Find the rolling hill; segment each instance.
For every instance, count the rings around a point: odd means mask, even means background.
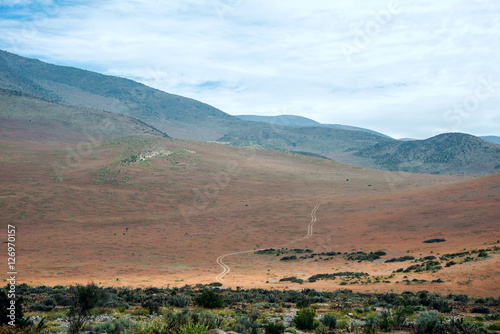
[[[246,121],[261,122],[279,125],[294,127],[324,127],[328,128],[337,129],[359,131],[369,132],[370,133],[379,135],[383,137],[390,138],[390,137],[381,133],[368,129],[357,127],[345,125],[335,124],[324,124],[320,123],[308,118],[300,116],[290,115],[268,116],[246,115],[236,115],[238,118]]]

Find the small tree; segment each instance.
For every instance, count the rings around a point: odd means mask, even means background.
[[[74,334],[78,333],[89,320],[90,316],[91,310],[99,306],[103,306],[107,299],[107,295],[103,289],[94,284],[89,284],[86,286],[77,286],[70,289],[73,294],[72,299],[72,304],[68,310],[69,333]]]
[[[300,329],[308,330],[312,330],[316,328],[318,324],[319,323],[315,321],[316,312],[313,308],[309,307],[307,307],[299,310],[299,311],[295,317],[294,322],[297,328]]]

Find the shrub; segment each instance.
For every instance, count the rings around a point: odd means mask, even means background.
[[[201,324],[188,324],[184,326],[179,330],[178,334],[206,334],[207,330],[207,327]]]
[[[491,321],[494,320],[500,320],[500,313],[493,313],[495,314],[487,315],[484,316],[485,320]]]
[[[57,305],[62,306],[70,306],[72,303],[72,301],[70,297],[57,293],[59,294],[54,294],[53,297]]]
[[[405,326],[407,316],[413,314],[413,310],[409,307],[397,306],[399,307],[397,307],[393,309],[392,318],[392,326],[398,328]]]
[[[427,312],[422,312],[416,320],[416,328],[419,333],[428,333],[430,334],[442,331],[443,327],[441,320],[440,320],[436,311],[431,311]]]
[[[54,306],[50,305],[45,305],[41,303],[36,303],[29,306],[29,310],[34,311],[44,312],[48,312],[54,309]]]
[[[114,333],[116,330],[116,328],[112,321],[105,321],[107,322],[97,324],[92,327],[93,331],[97,333],[104,331],[106,332],[104,333]]]
[[[77,286],[72,288],[71,290],[73,294],[72,299],[72,304],[68,312],[68,320],[69,324],[68,333],[78,333],[88,321],[90,316],[90,311],[95,308],[101,306],[106,302],[107,296],[103,289],[94,284],[90,284],[86,286]]]
[[[310,299],[306,298],[302,298],[296,302],[296,307],[300,309],[302,308],[309,307],[311,305],[312,301]]]
[[[255,334],[259,334],[260,329],[261,325],[260,324],[256,319],[246,316],[238,316],[233,326],[233,330],[238,333]]]
[[[180,294],[175,295],[171,296],[168,299],[168,303],[170,306],[179,307],[183,308],[189,306],[191,303],[191,298],[188,296]]]
[[[477,307],[472,308],[471,313],[490,314],[490,310],[486,307],[482,306],[479,306]]]
[[[431,239],[423,241],[423,243],[436,243],[445,242],[446,240],[447,239],[436,238],[435,239]]]
[[[387,332],[391,330],[393,322],[393,318],[389,310],[383,310],[380,315],[379,322],[379,326],[382,331]]]
[[[190,324],[198,324],[204,326],[207,330],[210,329],[219,328],[222,323],[222,318],[215,317],[215,316],[209,313],[199,312],[192,312],[187,308],[175,313],[170,311],[167,311],[163,318],[164,320],[164,328],[171,332],[178,332],[184,327]]]
[[[500,331],[500,322],[498,321],[492,323],[487,326],[487,329],[491,331]]]
[[[149,310],[149,314],[154,314],[152,313],[158,314],[159,312],[160,307],[163,305],[163,301],[161,297],[159,296],[154,295],[154,296],[147,296],[141,304],[141,306]]]
[[[264,325],[265,334],[283,334],[285,331],[285,325],[280,321],[272,321],[274,322],[269,322]]]
[[[314,333],[317,334],[326,334],[330,332],[330,330],[323,324],[321,323],[315,328]]]
[[[217,294],[211,290],[204,290],[196,299],[195,301],[197,305],[206,308],[219,308],[223,306],[223,301],[221,297]]]
[[[298,329],[311,330],[316,329],[314,328],[318,325],[315,321],[316,311],[310,307],[306,307],[299,310],[297,314],[294,319],[295,324]]]
[[[363,332],[366,334],[375,334],[377,330],[378,321],[377,317],[372,316],[365,319],[365,323]]]
[[[323,325],[329,329],[335,329],[337,325],[337,318],[335,315],[328,313],[326,313],[320,320],[320,321]]]
[[[443,313],[447,313],[451,312],[452,309],[448,301],[440,297],[434,297],[429,299],[429,303],[428,304],[431,308]]]

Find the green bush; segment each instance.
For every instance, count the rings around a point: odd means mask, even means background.
[[[154,296],[149,296],[145,298],[143,302],[142,301],[141,306],[149,310],[149,314],[154,314],[152,313],[158,314],[160,308],[163,304],[163,300],[160,296],[152,295]]]
[[[302,298],[296,302],[296,307],[300,309],[301,308],[309,307],[312,303],[312,301],[310,299],[306,298]]]
[[[399,306],[395,308],[394,307],[392,314],[392,326],[398,328],[405,326],[407,318],[407,316],[413,314],[413,310],[409,307]]]
[[[323,325],[329,329],[335,329],[337,325],[337,317],[334,315],[327,313],[320,319],[320,321]]]
[[[41,304],[42,303],[36,303],[29,306],[29,310],[31,311],[48,312],[54,309],[54,306]]]
[[[117,329],[113,323],[114,322],[109,321],[105,321],[107,322],[97,324],[92,327],[93,331],[97,333],[104,331],[107,333],[115,333],[115,332]]]
[[[371,316],[365,319],[365,323],[363,331],[366,334],[375,334],[377,330],[378,324],[379,319],[378,318],[374,316]]]
[[[183,308],[189,306],[191,303],[191,298],[188,296],[180,294],[178,294],[176,295],[170,296],[167,301],[170,306],[179,307]]]
[[[379,326],[382,331],[387,332],[391,330],[393,322],[393,318],[391,313],[387,310],[383,310],[380,315],[379,318]]]
[[[443,325],[441,321],[438,316],[438,313],[435,311],[431,311],[427,312],[422,312],[416,320],[416,328],[419,333],[428,333],[430,334],[440,332],[443,330]]]
[[[497,321],[492,323],[487,326],[487,329],[491,331],[500,331],[500,321]]]
[[[178,334],[206,334],[207,330],[207,326],[200,324],[188,324],[184,326],[179,330]]]
[[[280,321],[272,321],[274,322],[269,322],[264,325],[265,334],[283,334],[285,331],[285,325]]]
[[[244,316],[242,315],[237,317],[232,329],[236,332],[238,333],[255,334],[259,334],[261,325],[255,318],[256,317],[252,317]]]
[[[217,294],[211,290],[204,290],[196,299],[195,301],[197,305],[206,308],[219,308],[223,306],[223,301],[221,297]]]
[[[72,304],[68,311],[68,320],[69,324],[68,333],[78,333],[89,320],[91,310],[95,308],[104,305],[106,302],[108,297],[103,289],[94,284],[90,284],[86,286],[77,286],[71,288],[72,295]]]
[[[489,314],[490,310],[486,307],[482,306],[480,306],[472,308],[471,313],[472,313]]]
[[[312,330],[316,328],[318,324],[315,320],[316,312],[313,308],[309,307],[307,307],[299,310],[297,314],[294,319],[295,326],[299,329],[308,330]]]
[[[222,324],[223,318],[215,316],[209,313],[201,312],[195,312],[191,311],[187,308],[175,313],[170,311],[166,312],[163,317],[166,329],[172,332],[178,332],[184,327],[190,324],[198,324],[209,329],[219,328]]]

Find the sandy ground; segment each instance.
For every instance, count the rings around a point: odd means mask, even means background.
[[[220,255],[266,248],[310,248],[317,252],[385,251],[387,255],[373,262],[348,261],[341,256],[328,260],[311,259],[285,262],[275,255],[257,255],[252,252],[224,257],[224,262],[231,270],[221,278],[225,286],[301,289],[305,287],[328,290],[343,288],[362,291],[390,291],[423,290],[495,296],[499,293],[499,253],[491,252],[488,257],[459,264],[431,273],[398,273],[388,279],[393,270],[409,266],[410,262],[384,263],[385,259],[407,255],[419,257],[493,247],[500,238],[500,174],[479,178],[460,176],[444,176],[377,171],[304,156],[229,147],[223,145],[170,140],[160,148],[175,153],[165,157],[157,156],[147,164],[139,163],[118,167],[117,183],[95,183],[96,170],[109,164],[117,148],[97,145],[81,146],[52,145],[30,142],[0,142],[0,208],[3,222],[17,227],[16,237],[18,281],[33,285],[82,284],[92,281],[105,286],[173,286],[214,282],[224,268],[215,261]],[[364,272],[382,277],[391,283],[350,284],[341,286],[339,280],[300,284],[279,281],[282,277],[296,276],[304,279],[314,274],[342,271]],[[404,284],[403,279],[434,280],[440,278],[445,283]],[[311,211],[319,204],[314,224],[310,230]],[[441,237],[447,242],[427,244],[422,241]],[[2,239],[6,239],[6,228],[2,229]]]

